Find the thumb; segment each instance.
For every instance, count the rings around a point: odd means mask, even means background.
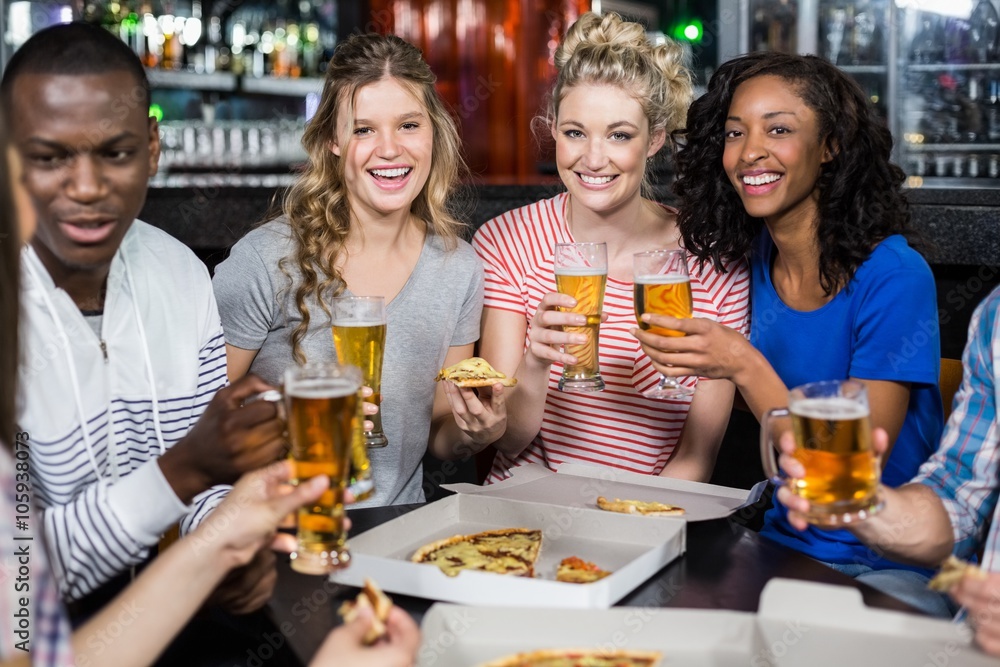
[[[374,618],[373,611],[369,606],[360,606],[355,609],[355,619],[349,623],[345,624],[343,632],[347,635],[349,640],[355,645],[359,645],[363,643],[363,639],[372,624]]]
[[[277,516],[283,517],[302,506],[317,500],[329,487],[330,481],[328,475],[317,475],[306,481],[299,483],[290,493],[272,499],[271,504]]]
[[[238,405],[245,399],[253,395],[265,392],[275,388],[257,376],[252,374],[248,374],[230,385],[228,394],[231,401]]]
[[[882,428],[874,428],[872,435],[872,448],[876,456],[883,457],[888,449],[889,441],[888,433]]]

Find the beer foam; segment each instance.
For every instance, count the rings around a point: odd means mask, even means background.
[[[848,420],[861,418],[869,416],[869,408],[845,397],[826,397],[797,400],[794,405],[790,408],[790,412],[801,417],[824,420]]]
[[[655,285],[680,284],[691,282],[689,276],[675,275],[651,274],[653,275],[645,275],[635,276],[634,280],[634,284]]]
[[[607,274],[607,270],[605,269],[590,267],[563,267],[555,269],[555,275],[574,276],[602,276]]]
[[[290,389],[286,387],[286,394],[290,397],[308,399],[328,399],[346,396],[356,393],[359,387],[352,381],[342,378],[313,378],[294,381],[294,387]]]
[[[340,321],[334,320],[333,326],[349,328],[356,328],[378,326],[384,326],[387,322],[378,320],[362,321],[357,321],[353,320],[347,321]]]

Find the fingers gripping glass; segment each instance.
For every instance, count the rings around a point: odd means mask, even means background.
[[[789,391],[789,407],[766,411],[761,422],[761,455],[765,472],[775,484],[787,484],[792,492],[810,502],[810,509],[806,517],[808,522],[822,526],[841,526],[862,520],[878,512],[882,506],[880,490],[880,461],[872,450],[870,416],[866,389],[863,383],[851,380],[809,383]],[[796,444],[794,456],[806,471],[800,479],[783,476],[779,470],[773,445],[789,428],[789,420]]]
[[[641,319],[642,314],[649,313],[687,319],[693,316],[692,295],[686,255],[683,250],[656,250],[633,255],[634,305],[636,318],[640,328],[662,336],[675,337],[686,335],[681,332],[652,326]],[[678,383],[676,379],[661,374],[661,379],[656,387],[642,394],[649,398],[664,399],[691,396],[695,390]]]

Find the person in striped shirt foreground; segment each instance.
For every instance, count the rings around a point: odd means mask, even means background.
[[[0,329],[0,514],[0,543],[17,546],[0,561],[0,577],[5,583],[0,595],[0,663],[5,667],[32,665],[43,667],[89,666],[125,667],[149,665],[231,569],[247,563],[262,546],[269,544],[287,549],[292,535],[275,535],[275,524],[296,507],[314,500],[329,487],[326,477],[318,477],[291,490],[285,483],[291,474],[291,465],[284,461],[243,476],[218,507],[194,531],[154,561],[130,586],[72,634],[47,557],[47,551],[26,493],[30,486],[32,468],[30,433],[23,432],[14,422],[17,390],[20,259],[21,245],[30,239],[37,225],[33,205],[21,181],[21,162],[16,152],[9,151],[4,123],[0,122],[0,267],[0,319],[8,325]],[[406,613],[395,607],[387,618],[388,639],[370,648],[361,643],[371,624],[371,614],[362,611],[356,619],[330,634],[310,664],[315,665],[398,667],[411,664],[420,640],[419,630]],[[176,589],[179,581],[184,582],[183,592]]]
[[[984,576],[968,570],[950,595],[967,610],[978,644],[989,653],[1000,656],[1000,468],[1000,425],[997,420],[998,388],[997,371],[1000,366],[1000,288],[996,289],[977,307],[970,324],[967,344],[963,356],[964,378],[954,400],[954,407],[936,453],[922,465],[911,482],[895,489],[886,488],[884,509],[850,530],[873,550],[897,560],[936,567],[950,554],[968,560],[981,553]],[[789,510],[789,522],[801,531],[807,527],[804,517],[810,505],[784,487],[779,489],[778,498]],[[792,456],[795,447],[793,438],[782,442],[781,468],[791,477],[803,475],[801,464]],[[884,429],[873,430],[873,446],[879,455],[885,452],[889,441]]]
[[[508,476],[510,468],[525,463],[542,464],[555,471],[565,461],[608,466],[634,472],[707,481],[711,475],[732,406],[734,387],[730,381],[686,378],[687,385],[697,385],[693,397],[657,401],[642,394],[656,385],[660,376],[629,331],[636,323],[633,302],[633,253],[680,246],[675,210],[642,197],[647,165],[663,147],[670,131],[682,126],[693,88],[680,46],[673,42],[653,47],[647,40],[643,27],[615,16],[587,13],[571,27],[555,58],[559,73],[544,123],[555,141],[557,169],[568,192],[500,215],[479,229],[472,243],[485,264],[486,286],[481,355],[501,371],[518,379],[518,386],[507,398],[509,417],[505,434],[493,444],[499,450],[489,479],[496,482]],[[606,386],[602,392],[566,393],[557,390],[561,366],[576,360],[560,349],[577,335],[562,330],[584,316],[559,311],[557,307],[573,307],[574,299],[557,293],[553,255],[556,242],[607,242],[608,276],[599,341],[599,364]],[[689,263],[695,315],[720,322],[747,335],[749,280],[747,264],[740,258],[721,270]]]
[[[30,438],[32,493],[42,512],[44,531],[63,598],[81,603],[78,617],[85,617],[125,583],[130,569],[149,560],[164,531],[179,521],[182,533],[191,530],[212,511],[239,476],[278,459],[286,443],[273,405],[260,402],[241,408],[242,399],[270,387],[254,377],[228,387],[222,330],[207,270],[191,251],[162,231],[136,219],[160,153],[157,121],[149,116],[149,86],[140,61],[126,45],[102,29],[78,23],[51,27],[34,35],[11,57],[3,76],[0,92],[14,145],[24,160],[24,183],[38,213],[38,232],[22,252],[24,332],[17,422]],[[217,592],[215,601],[236,614],[259,609],[269,597],[275,580],[274,555],[266,545]]]

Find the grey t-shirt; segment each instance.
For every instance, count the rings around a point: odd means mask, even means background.
[[[423,502],[421,460],[426,450],[437,376],[449,347],[478,341],[484,283],[482,264],[469,244],[461,240],[451,252],[440,237],[428,234],[418,261],[402,290],[387,305],[387,332],[382,380],[382,426],[390,444],[383,448],[369,449],[376,493],[358,507]],[[234,246],[228,259],[217,267],[213,283],[227,343],[240,348],[259,351],[249,369],[269,383],[280,384],[285,369],[294,363],[290,335],[301,320],[293,295],[302,278],[293,259],[284,265],[295,285],[279,270],[278,261],[294,252],[294,244],[287,222],[278,218],[250,232]],[[312,297],[306,300],[312,320],[301,347],[308,361],[336,360],[330,318]]]

